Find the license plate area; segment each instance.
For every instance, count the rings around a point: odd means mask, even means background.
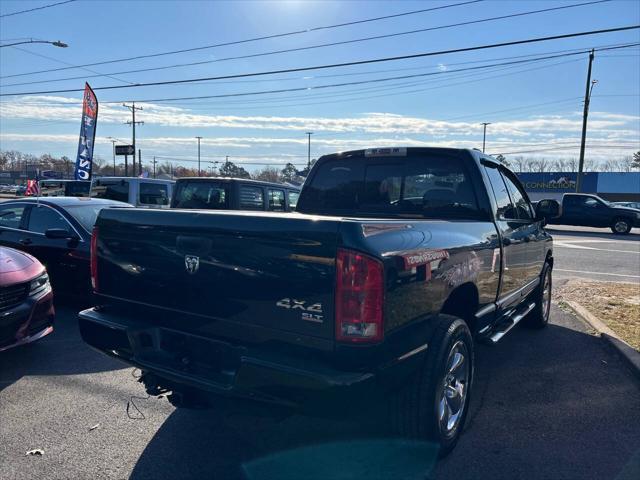
[[[172,370],[224,385],[232,384],[240,363],[240,353],[239,348],[224,342],[198,336],[161,328],[157,328],[150,330],[138,331],[130,334],[136,356],[140,363]]]

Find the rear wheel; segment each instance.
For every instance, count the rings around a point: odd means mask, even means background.
[[[541,282],[535,293],[536,305],[524,321],[524,325],[534,328],[543,328],[547,326],[550,314],[552,285],[552,269],[550,264],[546,261],[541,276]]]
[[[439,448],[439,456],[445,456],[454,448],[462,432],[469,405],[474,365],[472,336],[466,323],[461,319],[447,315],[441,315],[428,347],[426,357],[421,369],[412,379],[411,383],[398,392],[393,399],[391,413],[396,428],[402,435],[434,442]]]
[[[628,219],[624,218],[616,218],[611,226],[611,230],[616,234],[628,234],[632,227],[631,223]]]

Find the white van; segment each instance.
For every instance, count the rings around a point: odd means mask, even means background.
[[[115,200],[125,202],[137,207],[158,208],[169,208],[175,182],[171,180],[131,177],[102,177],[93,180],[91,185],[90,196],[96,198],[101,198]]]

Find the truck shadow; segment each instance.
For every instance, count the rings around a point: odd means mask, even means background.
[[[406,441],[389,436],[382,422],[373,419],[369,422],[317,419],[295,415],[282,419],[226,411],[173,411],[142,453],[130,477],[135,480],[159,478],[290,479],[364,478],[368,479],[487,478],[614,478],[628,464],[633,454],[640,450],[640,432],[635,428],[640,420],[640,387],[613,352],[607,351],[600,339],[564,326],[552,325],[542,332],[517,329],[495,347],[478,346],[476,383],[465,434],[454,452],[442,461],[436,462],[437,451],[427,443]]]
[[[61,302],[56,299],[56,319],[53,332],[41,340],[12,349],[0,353],[0,391],[17,381],[24,376],[47,375],[71,375],[85,373],[90,373],[127,368],[125,365],[93,350],[82,341],[78,328],[77,313],[83,305],[69,300]]]

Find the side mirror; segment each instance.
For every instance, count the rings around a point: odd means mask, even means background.
[[[556,218],[560,216],[560,204],[556,200],[550,199],[544,199],[539,201],[536,205],[535,210],[536,216],[536,220],[546,221],[550,219]]]
[[[45,231],[45,237],[51,239],[64,239],[73,240],[78,239],[78,235],[65,229],[59,228],[50,228]]]

